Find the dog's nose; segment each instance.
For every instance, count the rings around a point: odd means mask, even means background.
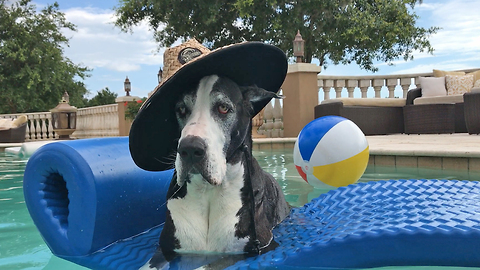
[[[178,152],[180,156],[184,161],[192,163],[196,163],[200,161],[205,157],[206,149],[206,145],[205,141],[201,138],[197,136],[188,136],[183,138],[180,143],[178,147]]]

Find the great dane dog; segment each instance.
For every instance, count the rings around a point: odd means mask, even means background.
[[[185,92],[176,103],[175,108],[178,125],[181,131],[175,161],[175,172],[167,194],[167,212],[166,221],[160,237],[159,250],[145,268],[162,268],[161,265],[176,258],[179,254],[203,252],[246,254],[258,254],[275,247],[271,230],[288,215],[290,208],[277,181],[262,169],[252,154],[251,122],[254,103],[281,97],[274,93],[255,86],[241,87],[228,78],[211,75],[201,79],[196,88]]]

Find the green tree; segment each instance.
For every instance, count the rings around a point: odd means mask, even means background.
[[[154,36],[160,47],[169,46],[177,40],[195,37],[201,42],[213,48],[246,40],[264,41],[279,47],[289,55],[293,55],[292,42],[299,29],[305,41],[305,62],[311,62],[312,58],[317,58],[325,68],[329,63],[340,64],[355,63],[365,70],[378,71],[373,62],[378,61],[390,63],[394,60],[401,58],[408,60],[414,59],[412,53],[416,51],[433,53],[433,49],[428,40],[429,36],[437,31],[437,27],[424,28],[416,26],[417,16],[413,9],[419,0],[245,0],[227,0],[223,1],[213,0],[120,0],[120,6],[116,8],[117,19],[115,24],[125,31],[131,31],[132,27],[146,20],[155,32]]]
[[[97,93],[92,99],[88,100],[88,106],[98,106],[103,105],[114,104],[115,100],[118,96],[119,95],[115,93],[110,91],[108,87],[107,87],[103,89],[97,92]]]
[[[88,76],[88,68],[74,63],[68,58],[63,55],[63,46],[68,46],[68,39],[62,34],[62,30],[75,30],[75,25],[66,21],[65,16],[59,9],[58,4],[49,5],[37,13],[35,5],[31,4],[29,0],[21,0],[10,5],[4,0],[0,0],[0,113],[8,113],[46,111],[56,106],[66,90],[69,94],[71,104],[78,107],[83,107],[83,96],[88,92],[81,80]]]

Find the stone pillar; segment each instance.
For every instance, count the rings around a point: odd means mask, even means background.
[[[307,124],[314,119],[314,108],[318,103],[318,95],[317,74],[321,72],[321,67],[314,64],[304,63],[297,63],[295,64],[289,65],[287,75],[282,87],[285,98],[283,104],[284,104],[283,113],[284,137],[297,137],[302,128]]]
[[[139,100],[141,100],[141,98],[136,96],[122,96],[124,97],[119,97],[115,99],[115,101],[118,105],[119,136],[128,136],[132,122],[132,120],[125,117],[125,114],[127,106],[125,104],[137,102]]]

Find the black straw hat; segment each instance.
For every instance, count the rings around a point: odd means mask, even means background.
[[[130,152],[134,161],[140,168],[151,171],[160,171],[173,168],[178,140],[180,133],[175,113],[175,104],[184,92],[195,87],[203,77],[216,74],[221,77],[226,77],[232,80],[240,86],[249,86],[254,85],[277,94],[285,78],[287,70],[287,60],[283,51],[274,46],[259,42],[245,42],[227,46],[211,51],[193,39],[178,46],[167,49],[164,54],[164,62],[163,79],[143,105],[132,124],[129,137]],[[268,101],[254,108],[254,116],[265,107]]]

